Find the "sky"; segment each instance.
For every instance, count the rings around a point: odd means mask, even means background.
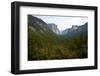
[[[32,15],[34,16],[41,19],[48,24],[48,23],[52,23],[56,24],[59,30],[62,31],[66,29],[66,28],[70,28],[73,26],[71,25],[75,25],[79,26],[85,24],[87,21],[88,23],[88,18],[84,16],[85,17],[79,16],[54,16],[50,15],[52,16],[48,15]]]

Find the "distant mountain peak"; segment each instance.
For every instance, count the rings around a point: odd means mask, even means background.
[[[86,23],[84,24],[79,26],[77,25],[72,25],[72,27],[70,28],[66,28],[68,29],[63,30],[61,34],[63,35],[72,34],[76,34],[80,32],[86,32],[88,29],[88,23]]]
[[[71,27],[72,30],[77,30],[78,28],[78,26],[76,25],[72,25],[72,29]]]
[[[49,23],[48,26],[54,33],[59,34],[60,34],[60,32],[56,24],[52,23]]]

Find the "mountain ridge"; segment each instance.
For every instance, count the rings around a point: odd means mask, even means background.
[[[80,32],[80,33],[83,32],[87,32],[88,28],[88,23],[86,23],[84,24],[79,26],[75,25],[74,25],[70,28],[68,28],[62,31],[62,35],[64,35],[67,34],[65,35],[69,34],[76,33],[76,34]]]
[[[88,24],[89,23],[86,23],[82,25],[78,26],[80,25],[72,25],[72,27],[70,28],[64,29],[66,30],[60,31],[59,29],[55,23],[47,23],[45,22],[41,19],[31,15],[28,15],[28,20],[29,28],[33,30],[34,32],[38,31],[39,32],[47,32],[54,33],[58,35],[67,35],[68,33],[71,34],[76,33],[77,34],[79,32],[84,32],[85,31],[86,32]]]

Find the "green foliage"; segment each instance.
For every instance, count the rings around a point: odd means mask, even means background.
[[[81,34],[78,36],[72,37],[68,37],[64,38],[64,37],[49,33],[50,32],[34,32],[30,29],[28,29],[28,60],[49,60],[53,59],[51,60],[56,59],[67,59],[82,58],[87,58],[87,34]]]

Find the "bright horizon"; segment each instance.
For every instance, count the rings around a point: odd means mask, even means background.
[[[73,26],[71,25],[75,25],[79,26],[85,24],[87,21],[88,23],[88,18],[86,17],[72,16],[51,16],[47,15],[49,16],[43,15],[32,15],[34,16],[41,19],[48,24],[48,23],[52,23],[56,24],[59,30],[62,31],[66,29],[66,28],[70,28]]]

